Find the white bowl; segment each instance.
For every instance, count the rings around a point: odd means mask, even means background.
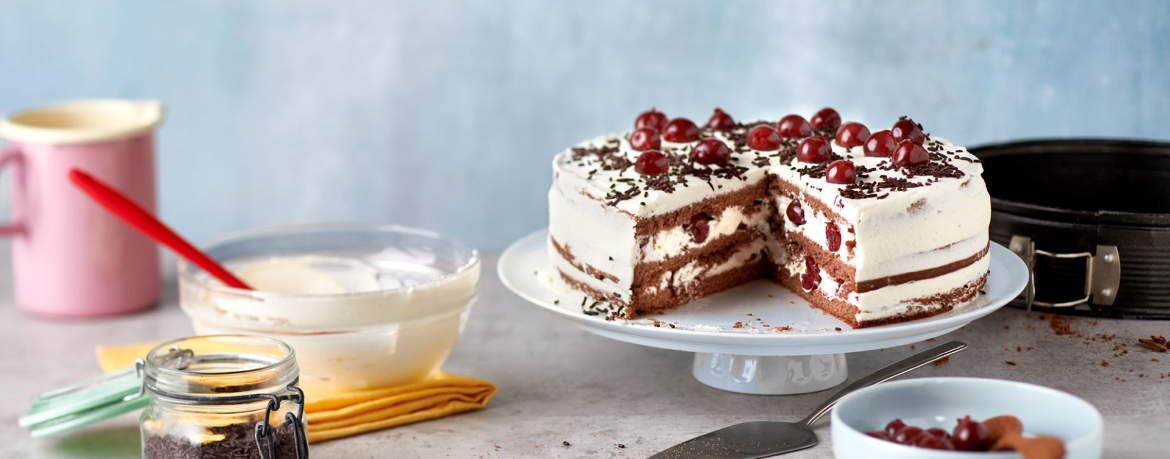
[[[1002,415],[1014,415],[1022,421],[1025,435],[1053,435],[1064,441],[1066,452],[1065,459],[1097,459],[1101,457],[1103,445],[1103,422],[1100,413],[1088,402],[1063,392],[1035,385],[1002,380],[974,378],[921,378],[885,383],[859,390],[843,398],[833,409],[831,427],[833,451],[837,459],[889,459],[952,458],[956,459],[989,458],[1019,458],[1018,454],[1007,452],[992,453],[943,451],[907,446],[867,436],[864,432],[882,430],[886,424],[895,419],[900,419],[908,425],[923,428],[939,427],[949,432],[954,428],[957,418],[969,415],[976,421]]]
[[[401,227],[363,224],[314,224],[258,229],[232,234],[204,246],[206,253],[233,271],[260,264],[311,258],[332,267],[347,266],[363,274],[364,287],[346,287],[330,293],[295,294],[245,290],[228,287],[191,264],[179,262],[180,304],[199,334],[252,334],[278,339],[294,347],[301,370],[301,386],[348,390],[398,385],[423,379],[440,367],[458,341],[476,295],[481,262],[477,252],[457,240],[434,232]],[[290,278],[284,273],[274,279]]]

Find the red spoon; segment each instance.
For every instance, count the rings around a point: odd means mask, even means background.
[[[188,242],[155,217],[119,192],[84,172],[77,169],[71,169],[68,176],[71,181],[100,205],[127,224],[162,246],[168,247],[182,257],[231,287],[249,290],[253,289]]]

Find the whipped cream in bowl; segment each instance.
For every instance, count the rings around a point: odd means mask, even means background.
[[[481,263],[477,252],[456,239],[433,232],[397,226],[361,224],[314,224],[264,228],[232,234],[203,246],[203,250],[256,290],[230,288],[184,260],[179,262],[180,303],[198,334],[250,334],[276,338],[292,346],[301,365],[301,386],[345,390],[391,386],[421,380],[439,368],[457,342],[476,296]]]

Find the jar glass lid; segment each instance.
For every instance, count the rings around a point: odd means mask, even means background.
[[[143,408],[148,404],[149,399],[144,393],[142,381],[143,359],[138,359],[135,366],[92,378],[81,382],[32,396],[29,412],[17,421],[21,427],[31,427],[30,436],[37,438],[59,434]],[[190,355],[190,351],[174,348],[168,352],[168,359],[178,361]]]
[[[233,335],[210,335],[175,340],[163,343],[151,350],[145,358],[139,358],[134,366],[30,397],[31,406],[27,414],[19,419],[19,426],[30,427],[30,436],[37,438],[63,433],[147,407],[151,394],[167,397],[196,397],[211,401],[219,398],[230,399],[258,393],[267,393],[295,383],[298,374],[292,349],[287,344],[268,338]]]

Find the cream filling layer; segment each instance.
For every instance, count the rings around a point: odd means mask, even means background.
[[[921,304],[912,301],[950,292],[977,279],[989,271],[990,253],[974,263],[961,269],[933,278],[885,287],[880,289],[859,294],[859,309],[858,320],[871,320],[883,318],[906,312],[912,306],[921,306]]]
[[[738,246],[735,252],[723,262],[712,265],[700,265],[697,260],[689,262],[675,270],[663,273],[657,285],[648,289],[648,293],[653,293],[669,287],[680,288],[685,288],[695,284],[705,278],[713,276],[745,266],[753,257],[764,249],[766,243],[762,238],[758,238],[749,243]]]
[[[783,195],[776,195],[775,201],[777,206],[778,218],[782,218],[784,223],[784,232],[789,233],[795,233],[800,234],[816,244],[826,251],[837,254],[842,260],[847,261],[852,258],[847,249],[848,243],[855,243],[856,239],[855,235],[849,231],[849,227],[843,227],[838,223],[838,229],[841,236],[841,243],[836,251],[830,251],[828,245],[827,224],[831,219],[822,213],[814,210],[809,206],[801,206],[804,213],[805,223],[801,225],[796,225],[787,216],[786,211],[792,199]]]
[[[715,240],[735,233],[741,224],[749,228],[759,228],[766,224],[765,212],[762,208],[749,214],[745,212],[746,206],[732,206],[724,209],[722,213],[708,222],[709,233],[707,237],[702,243],[696,243],[684,225],[661,231],[651,236],[650,242],[642,248],[642,261],[649,262],[662,261],[681,254],[690,250],[701,248]]]
[[[913,307],[923,306],[920,302],[915,301],[941,294],[947,293],[977,279],[987,272],[990,259],[989,253],[973,264],[953,272],[932,278],[895,285],[860,294],[853,292],[841,296],[839,284],[820,267],[821,282],[818,286],[819,292],[827,298],[838,299],[858,308],[859,312],[856,316],[857,321],[866,321],[880,319],[905,313]],[[792,260],[785,265],[789,272],[802,275],[807,271],[803,260]]]

